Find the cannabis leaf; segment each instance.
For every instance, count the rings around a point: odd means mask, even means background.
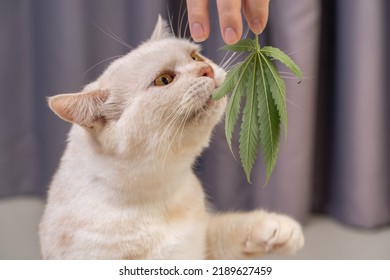
[[[278,71],[274,64],[273,60],[278,60],[300,79],[303,77],[300,69],[291,58],[277,48],[267,46],[260,48],[258,41],[258,36],[256,35],[255,39],[244,39],[233,45],[224,46],[223,49],[235,52],[247,52],[248,55],[244,61],[235,65],[227,74],[224,82],[216,91],[213,95],[213,99],[217,100],[231,93],[226,111],[225,124],[225,131],[227,142],[232,151],[232,137],[241,109],[241,99],[245,96],[245,106],[243,110],[242,121],[240,129],[239,144],[240,159],[248,181],[250,182],[251,172],[258,154],[259,147],[262,146],[262,155],[266,170],[266,182],[267,184],[275,166],[278,154],[281,130],[279,126],[283,126],[285,137],[287,137],[286,87],[284,81],[280,76]]]

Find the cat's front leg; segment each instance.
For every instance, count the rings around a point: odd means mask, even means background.
[[[259,257],[267,253],[275,252],[282,253],[293,253],[300,249],[303,245],[304,239],[301,227],[296,221],[289,217],[284,215],[266,212],[260,210],[247,213],[229,213],[213,216],[210,218],[207,235],[208,245],[208,258],[213,259],[246,259]]]

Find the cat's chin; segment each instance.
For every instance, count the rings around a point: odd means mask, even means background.
[[[199,108],[194,111],[192,115],[189,119],[188,121],[195,121],[197,124],[201,121],[213,121],[215,118],[217,123],[221,117],[223,112],[226,105],[226,100],[225,98],[218,100],[213,100],[210,96],[205,102],[202,107]]]

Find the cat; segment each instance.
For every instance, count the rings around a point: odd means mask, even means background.
[[[304,239],[301,227],[298,222],[285,215],[258,210],[250,212],[210,213],[201,184],[193,172],[192,166],[195,160],[208,145],[213,128],[221,120],[226,104],[226,98],[216,101],[211,99],[212,92],[224,81],[225,71],[200,53],[200,47],[186,39],[177,38],[170,32],[167,22],[159,17],[151,38],[124,56],[112,62],[98,79],[85,87],[82,92],[56,95],[48,99],[49,107],[61,118],[73,124],[69,133],[67,146],[49,188],[48,197],[39,230],[42,258],[47,259],[247,259],[256,258],[270,252],[295,252],[303,246]]]

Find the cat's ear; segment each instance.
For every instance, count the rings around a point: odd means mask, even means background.
[[[49,106],[53,112],[66,121],[78,124],[78,125],[89,128],[93,128],[97,124],[101,124],[105,122],[104,118],[102,114],[102,108],[104,103],[108,97],[108,92],[103,90],[95,90],[95,91],[67,94],[62,94],[54,96],[48,98],[48,102]]]
[[[173,36],[168,24],[159,14],[157,22],[151,37],[150,40],[153,41],[160,40],[166,38],[172,37]]]

